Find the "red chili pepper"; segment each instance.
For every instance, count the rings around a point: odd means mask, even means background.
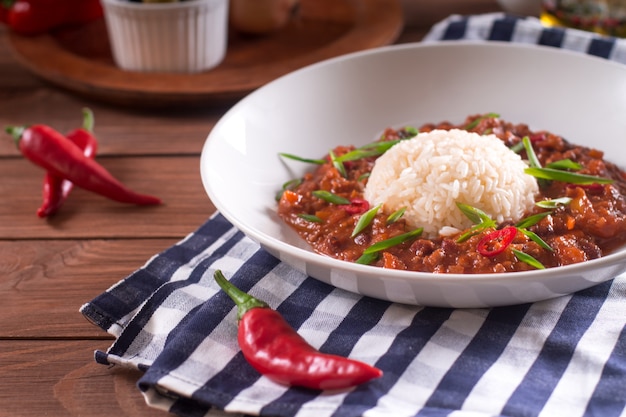
[[[502,229],[496,230],[485,235],[479,242],[477,246],[477,249],[480,254],[487,257],[492,257],[504,251],[512,242],[517,234],[517,228],[513,226],[508,226]]]
[[[238,341],[244,357],[260,373],[278,383],[315,389],[342,389],[355,386],[381,376],[381,370],[362,362],[336,355],[321,353],[306,342],[284,319],[279,313],[272,309],[264,302],[251,296],[240,290],[227,280],[219,270],[214,273],[215,280],[226,293],[231,297],[238,307]]]
[[[72,182],[48,172],[44,176],[43,194],[43,203],[36,213],[40,217],[50,216],[56,213],[64,203],[72,190],[74,186]],[[65,136],[82,150],[84,155],[90,158],[94,158],[98,145],[95,136],[92,134],[94,121],[92,112],[88,109],[83,109],[83,127],[73,130]]]
[[[5,17],[5,21],[14,32],[24,35],[35,35],[42,34],[59,27],[76,24],[84,24],[98,19],[103,16],[103,11],[99,0],[2,0],[2,6]]]
[[[22,154],[32,162],[56,176],[69,180],[75,185],[82,188],[99,194],[116,201],[130,204],[147,205],[161,204],[161,200],[156,197],[137,193],[125,186],[115,178],[103,167],[94,160],[84,155],[81,149],[57,131],[47,125],[34,125],[28,128],[18,127],[10,127],[6,130],[13,135]]]
[[[370,206],[368,201],[364,199],[360,198],[354,198],[350,200],[350,204],[342,205],[345,211],[350,214],[361,214],[367,211]]]

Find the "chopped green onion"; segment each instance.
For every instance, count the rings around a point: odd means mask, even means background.
[[[545,269],[545,266],[540,262],[532,256],[518,250],[514,249],[512,249],[512,251],[519,260],[527,264],[536,268],[537,269]]]
[[[330,159],[333,165],[339,172],[341,176],[345,178],[347,177],[347,173],[342,161],[338,159],[338,158],[334,153],[333,151],[330,151],[329,154]]]
[[[608,184],[614,181],[610,179],[589,175],[579,174],[561,170],[549,168],[543,168],[531,167],[524,169],[526,173],[539,179],[551,180],[574,184],[587,185],[596,183],[603,184]]]
[[[564,170],[572,170],[577,171],[583,168],[584,167],[580,164],[571,160],[572,159],[563,159],[561,160],[555,161],[546,165],[546,168],[550,168]]]
[[[362,231],[372,222],[379,210],[382,206],[382,203],[372,208],[367,211],[360,216],[350,237],[354,237]]]
[[[483,211],[477,208],[464,203],[457,202],[456,205],[466,217],[468,217],[474,224],[478,224],[486,222],[493,222],[489,215],[488,215]]]
[[[281,190],[275,195],[276,201],[279,201],[286,190],[292,190],[302,183],[302,179],[293,179],[288,181],[283,184]]]
[[[403,216],[406,210],[406,207],[402,207],[390,215],[388,217],[386,221],[387,224],[393,224]]]
[[[524,148],[524,146],[523,141],[521,141],[508,148],[512,151],[516,153],[517,153],[521,152]]]
[[[349,204],[351,203],[349,199],[342,197],[325,190],[317,190],[312,192],[312,195],[325,201],[333,204],[342,205]]]
[[[375,141],[359,147],[357,150],[378,150],[381,154],[399,142],[403,141],[403,139],[396,139],[394,140],[381,140]]]
[[[323,221],[322,219],[317,216],[304,213],[300,214],[297,216],[307,221],[317,223],[322,223]]]
[[[367,248],[363,253],[368,254],[379,252],[387,249],[391,247],[399,245],[421,235],[423,231],[423,228],[419,228],[412,231],[378,242]]]
[[[336,160],[342,162],[350,161],[354,161],[371,157],[376,157],[382,155],[379,149],[372,149],[368,150],[360,149],[354,150],[337,157]]]
[[[551,212],[542,212],[544,213],[540,213],[533,215],[529,216],[521,220],[515,225],[516,227],[521,229],[530,227],[534,225],[544,218],[551,214]]]
[[[535,153],[529,138],[530,137],[526,136],[522,139],[522,142],[526,151],[528,158],[530,166],[531,167],[537,168],[541,168],[541,165]]]
[[[554,250],[554,249],[547,244],[544,240],[535,233],[529,230],[521,228],[517,228],[519,230],[533,241],[543,248],[551,252],[555,251]]]
[[[367,173],[364,173],[357,178],[357,181],[361,181],[369,178],[371,173],[369,172],[365,172]]]
[[[495,118],[499,117],[499,113],[489,113],[487,114],[477,118],[468,124],[463,128],[466,130],[471,130],[478,126],[479,123],[483,120],[489,118]]]
[[[419,130],[416,128],[412,126],[406,126],[405,128],[404,126],[404,131],[405,131],[410,135],[412,135],[409,137],[414,137],[418,135],[419,134]]]
[[[327,162],[325,159],[313,159],[303,158],[292,154],[286,153],[279,153],[279,155],[285,158],[295,160],[300,162],[311,163],[315,164],[322,165]]]
[[[490,218],[486,213],[479,209],[466,204],[457,202],[456,204],[463,214],[471,220],[475,225],[467,232],[461,235],[457,240],[458,244],[465,241],[474,235],[487,228],[496,226],[496,221]]]
[[[561,197],[561,198],[545,200],[540,201],[535,203],[536,206],[547,209],[552,209],[556,208],[560,205],[565,205],[569,204],[572,200],[572,198],[566,197]]]
[[[379,253],[375,252],[376,253],[372,253],[364,254],[355,261],[355,263],[367,265],[371,264],[374,261],[378,259]]]

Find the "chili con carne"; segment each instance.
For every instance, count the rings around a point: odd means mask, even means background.
[[[320,390],[349,388],[382,376],[381,370],[365,363],[344,357],[320,352],[314,348],[287,323],[281,314],[271,308],[264,302],[240,290],[226,279],[220,270],[216,270],[214,276],[216,282],[236,304],[238,309],[238,342],[244,357],[257,371],[277,383]]]
[[[10,127],[6,130],[13,135],[19,150],[27,159],[56,176],[71,181],[74,185],[101,195],[118,202],[141,205],[151,205],[160,204],[161,200],[154,196],[137,193],[125,186],[96,161],[84,155],[83,151],[71,141],[49,126],[39,124],[28,127]]]

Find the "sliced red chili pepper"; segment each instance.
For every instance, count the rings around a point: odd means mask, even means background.
[[[362,362],[336,355],[321,353],[306,342],[284,319],[278,312],[268,307],[266,303],[253,297],[237,288],[224,277],[219,269],[214,275],[215,280],[238,306],[238,342],[244,357],[257,371],[277,383],[320,390],[329,389],[342,389],[355,386],[381,376],[381,370]]]
[[[67,199],[74,186],[72,182],[57,176],[47,171],[44,178],[43,193],[43,202],[37,212],[38,217],[51,216],[57,212]],[[65,136],[83,151],[84,155],[90,158],[94,158],[98,145],[96,137],[92,134],[93,128],[93,114],[90,109],[85,109],[84,114],[83,127],[73,130]]]
[[[529,136],[531,143],[534,143],[545,140],[546,138],[546,134],[544,133],[534,133]]]
[[[125,203],[141,205],[152,205],[162,203],[159,198],[152,196],[138,193],[128,188],[115,178],[102,166],[92,159],[84,155],[80,148],[54,129],[45,125],[35,125],[28,128],[7,128],[7,131],[13,135],[20,151],[27,159],[56,176],[69,180],[75,185],[82,188],[99,194],[116,201]]]
[[[479,242],[477,246],[477,249],[480,254],[487,257],[493,257],[504,251],[512,242],[517,234],[517,228],[513,226],[508,226],[502,229],[496,230],[485,235]]]
[[[368,201],[364,199],[360,198],[354,198],[350,200],[351,204],[347,205],[342,205],[342,207],[347,213],[352,214],[361,214],[369,210],[370,206]]]

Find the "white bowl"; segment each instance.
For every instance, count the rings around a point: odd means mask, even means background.
[[[212,69],[221,63],[225,56],[227,47],[228,9],[229,0],[194,0],[166,3],[137,3],[126,0],[101,0],[114,61],[121,69],[131,71],[188,73],[195,73]]]
[[[385,269],[340,261],[314,253],[276,214],[275,194],[287,180],[300,177],[311,166],[298,162],[281,160],[277,153],[284,152],[306,157],[320,157],[339,144],[361,145],[374,141],[384,128],[448,120],[460,123],[470,114],[497,112],[503,119],[558,133],[577,144],[588,145],[604,150],[608,158],[622,167],[626,167],[626,154],[623,150],[626,131],[626,67],[604,60],[553,48],[503,43],[456,42],[436,44],[413,44],[385,47],[336,58],[291,73],[255,91],[231,108],[210,132],[202,152],[201,174],[207,193],[219,211],[237,227],[276,257],[313,277],[343,289],[382,299],[409,304],[451,307],[484,307],[532,302],[571,293],[610,279],[626,270],[626,248],[599,259],[574,265],[543,270],[500,274],[434,274]]]

